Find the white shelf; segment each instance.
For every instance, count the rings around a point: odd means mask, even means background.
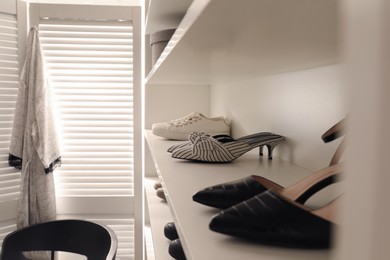
[[[145,178],[146,207],[150,218],[149,220],[152,236],[154,255],[154,260],[165,260],[172,259],[168,252],[169,240],[164,235],[164,227],[167,223],[172,221],[171,214],[166,202],[164,202],[161,198],[157,197],[156,192],[154,188],[154,184],[159,178],[149,178]]]
[[[339,62],[338,15],[338,0],[318,0],[314,1],[300,0],[285,1],[281,0],[194,0],[187,13],[180,24],[176,33],[147,78],[147,83],[185,83],[214,84],[241,80],[271,74],[332,64]]]
[[[271,160],[260,158],[255,150],[245,154],[233,162],[225,164],[218,164],[198,163],[189,161],[173,159],[170,154],[166,151],[169,147],[177,142],[171,141],[155,136],[147,130],[146,138],[160,178],[164,181],[167,200],[172,217],[175,222],[179,236],[188,260],[210,260],[215,259],[234,260],[238,259],[291,260],[310,260],[314,259],[319,260],[330,259],[332,253],[328,250],[303,250],[272,247],[250,243],[210,231],[208,227],[211,217],[219,211],[202,205],[192,201],[192,195],[201,189],[212,185],[234,180],[254,174],[263,176],[285,186],[289,185],[310,174],[309,171],[275,158]]]

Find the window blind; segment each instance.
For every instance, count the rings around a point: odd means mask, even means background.
[[[54,172],[57,196],[133,196],[133,190],[133,47],[133,29],[131,21],[75,20],[40,19],[39,32],[49,78],[50,86],[54,90],[55,102],[58,108],[58,116],[60,124],[60,140],[62,148],[62,166]]]
[[[19,71],[17,41],[17,26],[16,15],[6,14],[0,12],[0,202],[15,200],[19,198],[20,182],[20,172],[8,165],[8,157],[11,134],[13,123],[14,110],[18,91]]]

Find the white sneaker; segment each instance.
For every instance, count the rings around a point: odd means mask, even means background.
[[[152,125],[152,131],[155,135],[169,139],[178,140],[188,140],[188,136],[193,132],[203,132],[212,136],[222,134],[230,135],[230,122],[226,119],[222,117],[208,118],[203,115],[199,113],[194,112],[184,117],[168,122],[160,123],[156,123]]]

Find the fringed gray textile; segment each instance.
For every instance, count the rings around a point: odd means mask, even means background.
[[[18,228],[27,226],[33,224],[44,222],[56,219],[56,209],[54,183],[52,171],[55,167],[60,165],[61,161],[52,108],[51,106],[52,100],[46,77],[45,72],[42,50],[40,44],[38,31],[35,27],[30,30],[27,43],[26,59],[21,73],[19,89],[15,110],[15,115],[10,146],[9,165],[21,169],[21,195],[18,208],[18,217],[17,224]]]

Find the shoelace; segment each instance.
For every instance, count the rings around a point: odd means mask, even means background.
[[[200,119],[199,115],[194,113],[184,117],[174,120],[173,119],[170,123],[175,126],[182,126],[187,125],[193,122],[197,122],[199,118]]]

